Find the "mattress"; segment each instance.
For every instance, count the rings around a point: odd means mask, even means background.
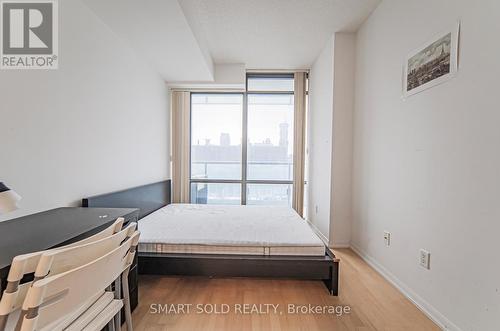
[[[233,206],[182,204],[171,204],[154,212],[139,221],[138,227],[141,233],[139,244],[139,252],[215,254],[262,255],[274,256],[279,255],[310,256],[322,256],[326,253],[324,244],[303,219],[291,208],[274,206]]]

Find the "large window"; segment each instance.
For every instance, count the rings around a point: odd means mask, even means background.
[[[247,93],[191,93],[191,202],[205,204],[254,204],[291,205],[293,172],[293,132],[294,114],[293,75],[248,75],[247,80]]]
[[[220,180],[241,180],[242,172],[242,130],[243,94],[200,94],[192,93],[191,99],[191,180],[201,179]]]
[[[248,126],[247,153],[248,157],[247,162],[247,178],[250,180],[293,180],[293,123],[294,101],[293,95],[281,94],[252,94],[248,94]]]

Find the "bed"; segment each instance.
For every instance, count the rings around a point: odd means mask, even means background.
[[[140,208],[138,229],[142,232],[138,252],[139,274],[181,275],[219,277],[254,277],[322,280],[332,295],[338,295],[338,281],[339,261],[299,215],[289,208],[272,206],[235,206],[176,204],[170,204],[170,180],[83,199],[82,207],[133,208]]]
[[[325,245],[298,214],[288,207],[274,206],[207,205],[181,204],[170,204],[156,211],[142,219],[138,227],[141,232],[139,247],[139,252],[168,253],[210,254],[230,254],[272,256],[325,256]]]

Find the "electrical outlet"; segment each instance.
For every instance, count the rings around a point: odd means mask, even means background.
[[[430,269],[430,252],[427,251],[423,249],[420,249],[420,257],[419,262],[420,266],[421,266],[427,269]]]
[[[391,242],[391,233],[387,231],[384,231],[384,238],[385,244],[386,246],[390,246]]]
[[[315,205],[315,214],[318,214],[319,210],[319,206],[317,205]]]

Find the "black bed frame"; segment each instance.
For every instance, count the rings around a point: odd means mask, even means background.
[[[325,256],[273,256],[198,254],[183,254],[138,252],[139,266],[139,274],[146,274],[192,276],[225,277],[249,277],[282,278],[310,280],[322,280],[328,289],[331,295],[338,295],[339,261],[327,246]],[[82,200],[82,207],[131,208],[140,208],[139,220],[153,212],[171,203],[171,180],[164,181],[88,198]]]

